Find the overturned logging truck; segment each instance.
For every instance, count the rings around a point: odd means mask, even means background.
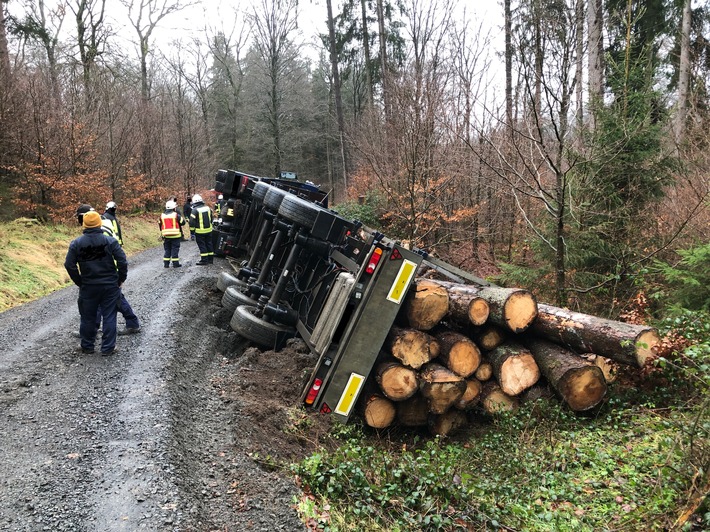
[[[216,189],[228,199],[222,218],[215,221],[216,255],[229,258],[235,272],[221,272],[216,284],[223,293],[222,304],[234,313],[229,326],[245,338],[265,348],[280,350],[290,338],[301,337],[317,360],[302,389],[299,401],[307,407],[332,415],[344,423],[357,413],[368,426],[379,429],[395,424],[407,427],[428,427],[431,433],[445,435],[465,424],[473,408],[491,415],[516,408],[520,400],[552,391],[575,412],[592,409],[604,399],[616,363],[643,367],[653,356],[661,339],[653,328],[610,320],[539,303],[528,289],[499,287],[428,255],[424,250],[411,249],[326,207],[327,195],[313,184],[257,177],[231,170],[218,171]]]

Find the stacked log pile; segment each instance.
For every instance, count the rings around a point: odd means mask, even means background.
[[[621,363],[641,368],[653,357],[660,340],[655,329],[570,311],[537,302],[532,294],[525,289],[471,285],[417,278],[403,306],[401,323],[390,330],[373,377],[377,387],[360,399],[366,425],[379,429],[395,424],[406,427],[428,427],[433,434],[446,435],[468,423],[471,411],[492,415],[517,408],[521,401],[553,392],[575,413],[592,409],[602,401],[614,376],[614,364]]]

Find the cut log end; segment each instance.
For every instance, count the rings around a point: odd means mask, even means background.
[[[391,425],[395,418],[397,412],[394,403],[388,399],[379,395],[375,394],[366,399],[363,414],[363,419],[368,426],[377,429],[382,429]]]
[[[588,366],[569,370],[562,379],[564,383],[560,391],[563,397],[572,410],[577,411],[583,411],[588,410],[599,404],[605,396],[607,389],[606,382],[602,370],[596,366]]]
[[[654,359],[657,355],[657,350],[661,340],[656,330],[651,329],[643,332],[637,336],[635,344],[636,352],[636,357],[639,367],[644,367],[648,361]]]
[[[515,396],[533,385],[539,380],[540,374],[539,368],[531,354],[526,353],[513,356],[506,359],[501,368],[499,378],[499,382],[502,389],[508,395]]]
[[[492,365],[488,362],[482,362],[479,366],[477,370],[475,371],[474,375],[476,379],[483,382],[487,381],[491,378],[493,374],[493,370]]]
[[[468,314],[469,320],[473,325],[478,326],[485,324],[488,319],[490,310],[488,302],[481,298],[474,298],[469,305]]]
[[[526,330],[532,323],[536,317],[538,312],[538,308],[537,303],[533,295],[529,292],[523,290],[512,293],[506,301],[504,307],[504,314],[507,326],[513,333],[520,333]]]

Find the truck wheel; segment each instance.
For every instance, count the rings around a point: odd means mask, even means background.
[[[222,303],[223,307],[233,312],[239,305],[256,306],[257,302],[249,297],[238,289],[236,286],[231,286],[226,289],[222,298]]]
[[[262,203],[267,193],[273,186],[263,182],[256,182],[252,194],[252,198],[257,201]]]
[[[283,199],[287,196],[291,194],[284,190],[271,186],[266,194],[263,202],[265,207],[266,208],[272,211],[278,211]]]
[[[296,333],[295,328],[268,322],[254,315],[257,310],[257,307],[243,306],[239,306],[235,311],[230,323],[231,328],[236,332],[245,338],[254,342],[262,346],[278,350],[285,344],[286,340],[294,337]]]
[[[225,292],[227,288],[234,285],[242,286],[246,285],[245,281],[239,279],[233,275],[228,272],[220,272],[217,281],[216,286],[221,292]]]
[[[278,214],[288,220],[304,227],[309,230],[313,228],[317,216],[324,209],[316,205],[294,195],[288,195],[282,202],[279,208]]]

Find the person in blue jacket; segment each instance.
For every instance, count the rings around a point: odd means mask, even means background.
[[[127,278],[128,266],[126,255],[116,239],[108,236],[101,229],[101,216],[95,211],[89,211],[83,215],[83,234],[71,242],[66,256],[64,266],[73,282],[79,287],[78,305],[80,316],[80,325],[81,347],[83,353],[93,353],[95,349],[96,333],[95,325],[97,309],[101,308],[103,323],[101,346],[101,353],[106,356],[114,353],[117,334],[117,316],[120,288]]]

